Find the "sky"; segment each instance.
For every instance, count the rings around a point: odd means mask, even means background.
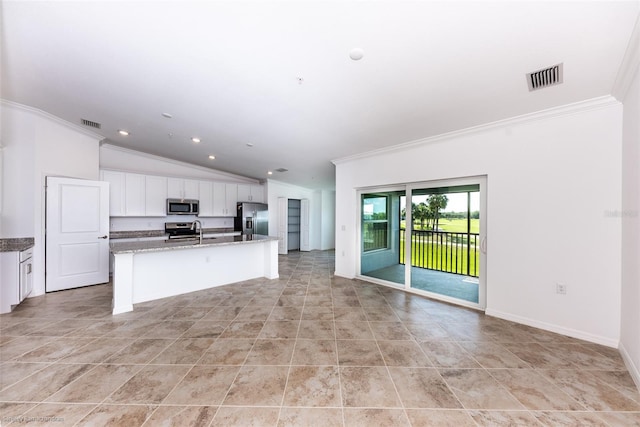
[[[453,193],[451,194],[447,194],[448,199],[448,203],[446,208],[442,212],[467,212],[467,193]],[[479,210],[479,192],[471,193],[471,211]],[[421,202],[425,202],[428,196],[424,195],[419,196],[413,196],[413,203],[417,204]]]

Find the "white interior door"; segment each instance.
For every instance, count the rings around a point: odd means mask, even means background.
[[[278,228],[277,232],[278,242],[278,253],[287,255],[288,251],[288,199],[280,197],[278,200]]]
[[[107,182],[62,178],[47,177],[46,216],[46,291],[49,292],[108,282],[109,268],[109,186]]]
[[[300,231],[301,235],[300,237],[301,241],[300,250],[303,251],[310,251],[310,226],[309,222],[310,220],[309,203],[309,199],[301,199],[301,224]]]

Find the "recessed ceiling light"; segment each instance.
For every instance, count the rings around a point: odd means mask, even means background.
[[[246,146],[248,147],[252,147],[255,145],[252,143],[246,143]]]
[[[269,174],[267,175],[271,175],[274,173],[271,171],[266,172]]]
[[[197,137],[193,137],[191,138],[192,142],[196,143],[200,143],[201,141],[201,139]]]
[[[212,160],[216,158],[215,157],[214,155],[209,155],[208,158]]]
[[[363,49],[359,48],[354,48],[349,52],[349,56],[352,60],[357,61],[363,58],[364,54],[364,53]]]
[[[118,130],[118,133],[123,136],[127,136],[131,134],[128,131],[124,130]]]
[[[166,118],[172,118],[172,115],[169,113],[165,113],[167,112],[161,114],[161,115]]]

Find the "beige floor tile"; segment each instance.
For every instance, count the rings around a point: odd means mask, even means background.
[[[223,403],[225,405],[230,405],[247,406],[251,405],[260,406],[281,406],[289,367],[273,366],[244,366],[239,372],[226,397]]]
[[[339,340],[373,340],[374,336],[368,321],[336,321],[335,324],[336,338]]]
[[[483,313],[371,283],[334,276],[334,254],[329,251],[295,252],[278,257],[280,279],[259,278],[160,300],[136,304],[133,312],[111,316],[112,288],[110,284],[68,290],[27,299],[11,313],[0,315],[0,413],[2,417],[29,415],[63,417],[71,424],[141,426],[169,425],[222,426],[226,425],[295,426],[409,425],[420,426],[515,425],[640,427],[640,393],[615,349],[492,317]]]
[[[92,411],[97,406],[94,404],[77,404],[71,405],[67,404],[45,403],[40,403],[32,409],[24,414],[26,422],[15,422],[16,426],[27,424],[30,427],[70,426],[74,425]]]
[[[248,365],[288,365],[290,364],[296,340],[284,339],[257,339],[254,344],[246,359],[245,364]]]
[[[419,345],[414,341],[379,341],[377,343],[386,365],[389,366],[416,367],[428,367],[433,366],[429,359],[424,353]]]
[[[283,407],[280,413],[277,427],[297,427],[301,426],[312,427],[341,427],[344,425],[343,420],[342,409],[334,408],[309,408]]]
[[[267,321],[258,336],[259,339],[295,339],[298,333],[300,321]]]
[[[406,412],[412,426],[434,426],[469,427],[477,427],[477,425],[466,411],[460,410],[425,409],[407,409]]]
[[[340,392],[340,382],[338,368],[335,366],[294,366],[289,370],[283,405],[288,406],[321,407],[337,407],[341,405]]]
[[[202,365],[193,367],[188,373],[162,402],[163,405],[217,405],[221,404],[240,369],[240,366],[216,366]]]
[[[376,341],[372,340],[337,340],[338,362],[340,366],[383,366],[385,363]]]
[[[444,381],[436,369],[432,368],[408,368],[390,367],[389,371],[403,405],[406,408],[461,408],[463,407]]]
[[[188,426],[191,427],[206,427],[210,425],[218,408],[214,406],[159,406],[148,419],[145,425],[151,426],[176,427]]]
[[[536,411],[532,413],[541,425],[546,427],[569,426],[592,427],[611,427],[611,425],[605,422],[600,413],[586,412],[574,412]],[[623,424],[627,427],[629,427],[633,424]]]
[[[213,343],[215,340],[211,338],[188,338],[184,339],[177,339],[149,363],[153,364],[195,364]]]
[[[509,393],[494,379],[484,369],[440,369],[440,373],[449,387],[466,409],[484,409],[521,410],[526,408]]]
[[[333,340],[314,340],[300,339],[296,341],[292,362],[293,365],[338,365],[336,342]]]
[[[401,403],[398,397],[393,383],[386,368],[384,367],[340,367],[340,377],[342,392],[343,406],[348,407],[366,407],[401,408]]]
[[[469,412],[471,416],[479,426],[502,426],[506,427],[517,426],[538,426],[539,424],[535,417],[530,413],[526,411],[482,411],[477,410]]]
[[[118,352],[112,355],[106,359],[105,363],[141,364],[148,363],[176,340],[172,339],[138,339]]]
[[[160,404],[164,399],[184,376],[190,370],[190,366],[178,365],[148,365],[137,373],[107,398],[105,402],[113,404]]]
[[[157,406],[152,405],[124,405],[102,404],[95,408],[87,415],[79,421],[78,425],[85,426],[129,426],[127,427],[141,426],[150,416]]]
[[[0,402],[13,402],[17,401],[34,402],[41,402],[68,384],[74,381],[93,368],[95,365],[83,364],[53,364],[41,370],[37,374],[37,381],[32,377],[28,377],[8,387],[0,392]]]
[[[46,402],[91,403],[99,404],[113,392],[119,388],[136,373],[143,368],[139,365],[98,365],[48,398]]]
[[[242,338],[257,338],[264,325],[264,321],[247,321],[233,320],[228,326],[222,333],[219,338],[233,338],[237,339]]]
[[[425,353],[435,366],[439,367],[456,368],[480,368],[480,366],[473,357],[466,352],[457,342],[432,341],[422,342],[419,344]]]
[[[495,369],[490,371],[490,374],[529,410],[561,410],[576,411],[585,410],[585,407],[580,404],[560,389],[537,371],[532,369]]]
[[[224,406],[219,408],[214,418],[212,426],[223,427],[272,426],[277,426],[280,408],[254,407],[226,407]]]
[[[344,411],[345,426],[362,427],[369,427],[375,425],[393,427],[410,427],[411,425],[405,411],[399,409],[367,408],[345,408]]]
[[[202,356],[197,363],[199,364],[222,365],[239,365],[243,364],[248,354],[252,347],[255,340],[251,339],[217,339]]]

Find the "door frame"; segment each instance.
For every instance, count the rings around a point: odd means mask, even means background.
[[[478,304],[438,294],[425,292],[411,287],[411,262],[405,263],[405,279],[404,286],[400,285],[404,291],[455,304],[484,311],[487,305],[487,257],[488,253],[487,238],[488,233],[487,226],[487,198],[488,176],[484,175],[415,182],[397,185],[361,188],[356,191],[357,205],[357,216],[360,220],[362,215],[361,196],[369,193],[395,191],[405,191],[405,204],[406,218],[405,231],[410,237],[413,225],[411,214],[412,191],[419,189],[468,185],[479,185],[480,209],[480,268]],[[398,290],[400,284],[366,276],[361,274],[362,240],[362,224],[358,219],[356,238],[357,247],[356,268],[356,278],[366,281],[391,287]],[[411,239],[405,238],[405,259],[411,259]]]

